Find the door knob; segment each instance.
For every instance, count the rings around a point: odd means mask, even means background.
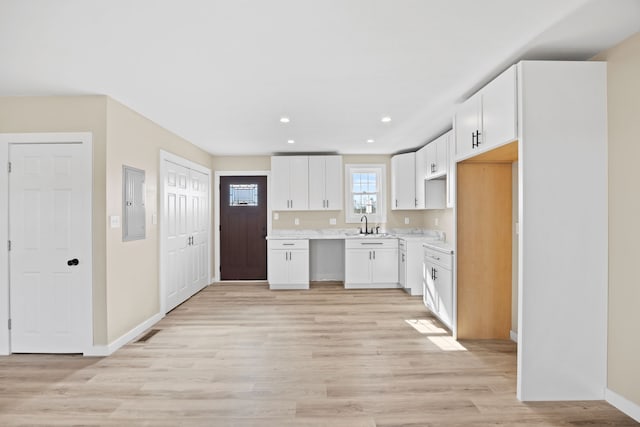
[[[68,260],[67,263],[68,266],[74,266],[79,264],[79,260],[76,258],[70,260]]]

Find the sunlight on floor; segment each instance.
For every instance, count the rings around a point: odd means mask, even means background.
[[[467,349],[463,346],[451,336],[428,336],[427,338],[434,344],[444,351],[467,351]]]
[[[404,321],[422,334],[445,334],[449,332],[440,326],[436,323],[431,320],[427,319],[417,319],[415,320],[406,320]]]
[[[437,324],[435,321],[427,319],[411,319],[404,321],[409,325],[422,334],[426,335],[429,340],[443,351],[468,351],[465,347],[448,334],[447,330]]]

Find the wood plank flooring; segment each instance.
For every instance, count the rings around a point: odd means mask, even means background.
[[[269,291],[266,284],[227,283],[210,286],[172,312],[154,327],[162,330],[145,342],[131,343],[108,358],[50,355],[15,355],[0,358],[0,426],[47,425],[164,426],[329,426],[333,427],[414,426],[629,426],[638,424],[605,402],[521,403],[515,398],[515,344],[501,341],[454,341],[424,309],[419,298],[407,296],[402,290],[345,290],[337,284],[316,284],[308,291]]]

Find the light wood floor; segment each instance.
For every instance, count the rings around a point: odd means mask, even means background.
[[[16,355],[0,358],[0,425],[217,426],[522,426],[629,426],[638,424],[604,402],[520,403],[515,397],[515,344],[508,342],[455,342],[424,309],[419,298],[408,296],[400,290],[345,290],[336,285],[314,285],[310,291],[269,291],[265,284],[215,284],[198,294],[155,325],[162,330],[145,343],[131,343],[108,358],[46,355]]]

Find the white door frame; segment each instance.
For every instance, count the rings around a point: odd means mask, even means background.
[[[221,277],[220,272],[220,235],[219,231],[220,223],[220,205],[219,201],[220,195],[220,176],[266,176],[267,180],[267,235],[271,235],[272,227],[271,194],[270,171],[216,171],[215,174],[214,197],[213,203],[215,203],[214,216],[214,230],[218,230],[214,235],[215,252],[214,267],[214,277],[212,278],[212,282],[219,282]]]
[[[160,252],[159,281],[159,291],[161,316],[163,316],[167,313],[166,291],[167,287],[165,274],[166,266],[165,242],[167,237],[167,220],[165,216],[166,210],[165,180],[167,172],[166,161],[169,161],[196,171],[206,174],[209,178],[209,187],[208,191],[209,205],[209,212],[206,220],[210,227],[207,239],[207,278],[211,279],[211,234],[213,228],[211,224],[212,195],[211,188],[211,169],[164,150],[160,150],[159,183],[160,210],[158,215],[159,219],[160,233],[159,248]]]
[[[4,272],[0,276],[0,355],[7,355],[11,353],[11,336],[8,326],[10,313],[9,298],[10,293],[8,237],[9,227],[9,176],[8,172],[9,148],[12,143],[18,144],[81,143],[83,148],[82,153],[82,161],[90,165],[88,169],[91,181],[90,199],[89,204],[91,208],[88,229],[84,233],[90,240],[89,244],[90,252],[86,258],[88,266],[83,281],[90,283],[87,304],[87,319],[83,322],[86,326],[83,335],[84,353],[90,353],[93,347],[93,266],[92,251],[93,241],[92,237],[93,215],[93,159],[92,132],[75,132],[73,133],[10,133],[0,134],[0,271]]]

